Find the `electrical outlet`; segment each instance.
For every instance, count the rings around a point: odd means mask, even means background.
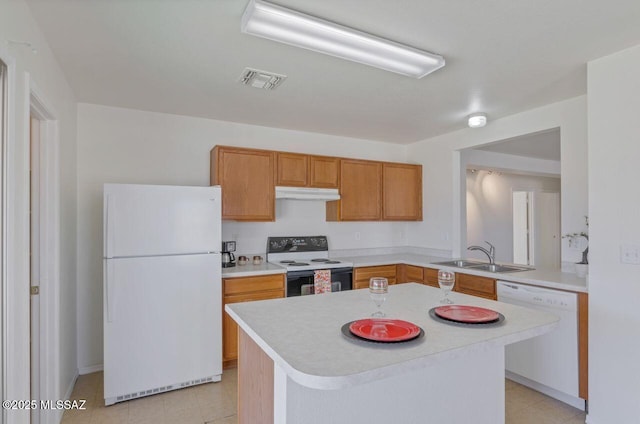
[[[626,244],[620,246],[620,254],[621,262],[627,264],[631,264],[640,265],[640,245],[635,245]]]

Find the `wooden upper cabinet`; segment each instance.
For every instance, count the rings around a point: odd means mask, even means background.
[[[327,221],[373,221],[380,220],[382,216],[382,162],[348,159],[340,159],[340,200],[327,203]]]
[[[418,221],[422,220],[422,165],[415,165],[385,162],[383,165],[383,219],[386,220]]]
[[[275,221],[275,191],[274,186],[275,160],[275,152],[262,150],[238,148],[223,146],[216,146],[211,152],[211,172],[210,181],[212,185],[220,185],[222,189],[222,219],[229,219],[251,221]]]
[[[340,164],[340,159],[336,157],[311,156],[309,157],[310,167],[309,175],[310,179],[309,184],[311,187],[324,188],[339,188]]]
[[[276,185],[281,186],[307,187],[324,188],[339,188],[340,159],[336,157],[315,156],[284,152],[277,152]]]
[[[276,153],[277,160],[276,185],[281,186],[288,186],[305,187],[309,185],[309,155],[281,152]]]

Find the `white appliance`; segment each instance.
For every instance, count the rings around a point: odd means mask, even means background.
[[[192,187],[104,184],[104,257],[103,261],[104,283],[104,395],[105,405],[197,384],[220,380],[222,372],[221,273],[221,187]]]
[[[557,327],[552,332],[530,339],[506,346],[505,357],[507,377],[580,409],[585,410],[585,403],[579,396],[578,339],[578,323],[577,294],[557,290],[542,288],[502,281],[497,281],[498,301],[544,311],[557,315],[560,319]]]

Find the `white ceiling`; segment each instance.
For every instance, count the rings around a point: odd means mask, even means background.
[[[406,0],[399,2],[384,0],[277,0],[278,4],[445,56],[447,66],[419,80],[240,33],[240,19],[248,0],[27,0],[79,101],[107,105],[401,143],[409,143],[465,127],[465,115],[482,110],[492,119],[586,93],[586,62],[640,42],[640,0],[548,0],[526,1],[500,0]],[[236,83],[245,66],[288,75],[288,79],[276,91],[262,91]]]
[[[481,150],[493,152],[540,159],[559,161],[561,160],[561,148],[560,129],[554,129],[546,131],[534,133],[503,140],[487,145],[480,147],[474,148],[474,150]]]

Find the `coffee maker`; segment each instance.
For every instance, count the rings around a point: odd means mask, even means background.
[[[222,267],[225,268],[233,267],[236,265],[234,252],[236,251],[236,241],[223,241],[222,244],[221,254],[222,260]]]

